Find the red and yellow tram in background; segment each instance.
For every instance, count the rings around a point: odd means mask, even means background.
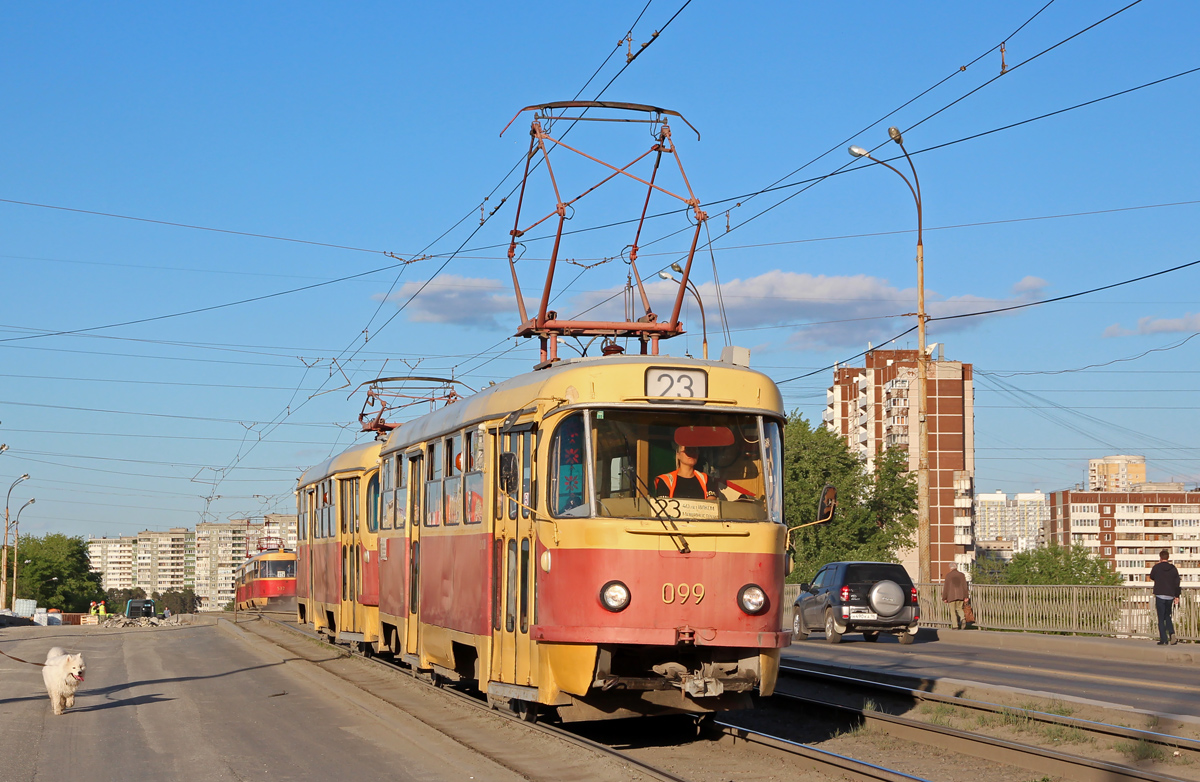
[[[394,657],[436,677],[471,680],[494,702],[509,702],[528,713],[553,707],[564,721],[674,712],[703,713],[747,705],[751,692],[773,692],[782,648],[791,642],[781,620],[787,537],[782,510],[782,400],[775,383],[760,373],[731,360],[711,361],[648,355],[572,359],[508,380],[393,429],[384,440],[354,447],[305,472],[299,480],[298,617],[326,635]],[[703,478],[703,492],[687,498],[666,487],[685,452]]]
[[[238,610],[260,609],[265,608],[278,611],[296,611],[296,552],[283,549],[282,542],[275,539],[264,539],[259,542],[259,553],[249,558],[239,567],[235,576],[236,589],[235,598]]]

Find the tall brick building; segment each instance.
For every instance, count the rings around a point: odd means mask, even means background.
[[[939,359],[928,363],[928,409],[930,505],[930,558],[932,579],[940,581],[947,570],[956,567],[965,572],[974,559],[973,524],[974,484],[973,381],[971,364]],[[828,428],[844,437],[871,469],[883,450],[895,446],[907,449],[909,469],[915,472],[919,462],[917,360],[916,350],[870,350],[864,357],[864,367],[836,367],[833,384],[827,391],[827,406],[822,420]],[[912,548],[900,555],[905,566],[916,579],[919,568],[915,537]]]
[[[1050,494],[1049,539],[1063,546],[1080,543],[1088,547],[1113,570],[1120,573],[1127,584],[1145,583],[1150,569],[1158,560],[1160,551],[1166,547],[1184,583],[1200,582],[1200,491],[1155,491],[1101,492],[1065,490]]]

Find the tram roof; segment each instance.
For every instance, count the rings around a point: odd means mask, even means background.
[[[312,484],[339,473],[367,470],[374,465],[378,457],[381,445],[380,441],[376,441],[353,446],[342,452],[331,457],[323,462],[304,471],[298,481],[298,485],[303,486]]]
[[[736,410],[754,409],[759,412],[783,416],[782,397],[774,382],[764,374],[744,366],[721,361],[646,355],[624,355],[565,359],[548,368],[516,376],[484,389],[478,393],[402,425],[389,435],[382,449],[382,453],[391,453],[476,422],[495,419],[546,401],[564,399],[570,404],[604,405],[617,404],[637,396],[629,394],[629,374],[657,366],[704,369],[708,374],[708,391],[710,398],[733,398],[746,402]],[[723,405],[703,408],[711,412],[724,412],[731,409]]]

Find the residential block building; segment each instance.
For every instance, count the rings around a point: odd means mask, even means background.
[[[976,543],[983,541],[1007,541],[1012,543],[1011,549],[1014,554],[1037,547],[1040,536],[1044,540],[1046,524],[1049,520],[1049,498],[1040,491],[1014,494],[1011,498],[1001,490],[993,493],[975,494],[974,525]]]
[[[101,574],[101,589],[133,589],[136,585],[136,564],[137,536],[123,536],[114,538],[102,537],[98,538],[88,537],[88,553],[91,571]]]
[[[974,506],[974,397],[972,364],[939,359],[929,361],[927,381],[929,453],[930,560],[933,580],[940,580],[948,569],[955,568],[966,571],[974,559],[973,514]],[[916,350],[870,350],[864,357],[864,367],[836,367],[832,386],[827,391],[827,403],[823,418],[824,425],[847,440],[850,446],[873,470],[876,458],[892,446],[906,450],[910,470],[915,472],[919,464],[917,357]],[[916,578],[919,558],[914,537],[912,548],[902,553],[902,563]]]
[[[1127,584],[1147,582],[1150,568],[1159,561],[1159,551],[1167,549],[1184,582],[1200,582],[1200,491],[1151,491],[1101,492],[1065,490],[1050,494],[1050,519],[1048,525],[1048,538],[1061,545],[1080,543],[1088,547],[1113,570],[1121,574]]]
[[[1088,490],[1095,492],[1128,492],[1136,485],[1146,482],[1146,470],[1145,457],[1140,455],[1114,455],[1096,459],[1090,459],[1088,465]]]
[[[91,571],[101,573],[102,589],[126,589],[141,588],[148,594],[183,589],[194,585],[194,534],[189,528],[173,528],[166,531],[143,531],[134,536],[89,538],[88,549]]]

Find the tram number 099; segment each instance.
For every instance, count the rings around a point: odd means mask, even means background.
[[[668,582],[662,586],[662,599],[665,604],[672,604],[677,602],[682,605],[687,603],[692,598],[697,605],[702,601],[705,595],[705,587],[700,582],[690,586],[685,583],[673,584]]]

